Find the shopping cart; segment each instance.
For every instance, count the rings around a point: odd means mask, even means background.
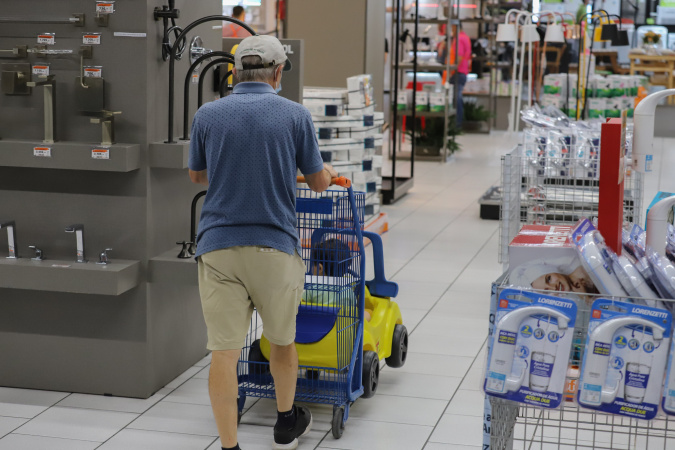
[[[300,361],[295,399],[299,401],[333,404],[332,430],[336,439],[341,436],[348,418],[350,404],[365,393],[362,378],[364,361],[369,355],[364,350],[364,318],[366,302],[364,236],[378,243],[381,252],[381,242],[378,236],[363,231],[364,219],[365,194],[353,192],[350,181],[344,178],[333,179],[333,184],[347,189],[332,189],[319,194],[307,189],[298,188],[296,205],[298,233],[302,244],[302,258],[306,265],[305,302],[300,305],[297,318],[296,344]],[[269,344],[264,337],[258,315],[254,313],[249,333],[238,364],[239,398],[238,404],[240,417],[247,397],[275,398],[274,386],[267,359]],[[390,297],[396,296],[397,284],[385,281],[383,275],[370,282],[371,288]]]

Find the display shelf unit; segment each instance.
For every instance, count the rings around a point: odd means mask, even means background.
[[[153,18],[154,7],[163,5],[158,0],[118,1],[106,27],[94,21],[94,1],[68,0],[67,10],[86,12],[85,27],[53,23],[28,23],[32,18],[63,17],[64,2],[39,2],[20,0],[2,0],[3,16],[27,19],[25,23],[3,23],[0,29],[0,48],[35,47],[37,34],[55,32],[54,50],[74,50],[73,54],[42,56],[30,51],[11,60],[0,59],[0,75],[6,88],[6,62],[28,65],[47,62],[54,78],[55,144],[44,144],[44,97],[41,87],[23,95],[0,94],[0,208],[1,219],[15,221],[19,260],[7,260],[6,229],[0,229],[0,386],[141,398],[147,399],[206,355],[206,331],[201,307],[194,260],[178,260],[174,244],[190,237],[190,201],[203,187],[192,184],[185,169],[187,143],[178,141],[173,147],[152,145],[166,140],[170,64],[162,59],[162,25]],[[79,48],[85,33],[100,33],[100,44],[93,45],[92,57],[84,64],[102,67],[103,90],[81,88]],[[121,111],[113,123],[117,144],[109,146],[108,159],[92,159],[92,149],[100,148],[102,128],[89,122],[102,103],[103,111]],[[221,14],[222,4],[219,0],[175,1],[181,13],[176,25],[183,28],[199,18]],[[204,24],[192,30],[187,41],[199,34],[206,48],[222,47],[221,30]],[[76,263],[76,235],[64,231],[72,224],[84,224],[83,241],[88,263]],[[177,270],[164,277],[156,269],[166,251],[174,256]],[[176,74],[183,79],[189,68],[187,51],[176,65]],[[183,85],[176,82],[174,112],[182,111]],[[32,261],[31,245],[41,248],[45,260]],[[34,156],[34,147],[50,147],[51,157]],[[98,265],[100,251],[110,248],[108,265]],[[95,101],[96,111],[84,108],[83,99]],[[177,113],[172,124],[177,131],[183,119]],[[198,102],[193,99],[188,117],[194,114]],[[210,71],[203,86],[213,85]],[[189,84],[195,99],[198,86]]]
[[[97,264],[92,261],[84,263],[79,263],[72,260],[50,260],[34,261],[27,258],[0,260],[0,289],[17,289],[84,294],[118,296],[137,286],[140,281],[140,261],[115,260],[107,265]]]
[[[140,168],[140,144],[116,144],[103,146],[99,144],[74,142],[57,142],[49,144],[38,142],[15,140],[0,140],[0,167],[14,167],[95,171],[118,172],[131,172]],[[107,158],[96,158],[91,154],[94,149],[108,149]],[[47,157],[35,156],[35,148],[49,148],[51,156]]]
[[[420,2],[416,0],[412,12],[412,17],[403,17],[404,11],[400,0],[396,0],[394,4],[393,19],[390,42],[395,44],[390,66],[392,84],[391,109],[391,127],[388,152],[392,167],[391,176],[383,177],[382,191],[384,204],[391,204],[406,194],[412,187],[414,183],[414,170],[416,154],[416,122],[418,117],[436,117],[444,119],[442,146],[432,160],[446,162],[448,157],[448,147],[446,138],[448,134],[450,115],[456,109],[458,92],[453,97],[453,108],[448,107],[448,90],[443,87],[446,97],[443,114],[438,116],[431,112],[416,111],[416,98],[417,76],[418,72],[443,72],[450,74],[451,70],[456,69],[456,65],[451,65],[449,59],[443,64],[436,65],[418,63],[418,43],[420,35],[419,25],[430,24],[447,24],[447,35],[449,35],[451,26],[461,24],[458,17],[459,5],[459,0],[450,1],[448,7],[448,17],[435,19],[419,17]],[[413,71],[413,90],[411,111],[398,111],[397,101],[399,91],[406,89],[404,82],[406,71]],[[407,158],[402,152],[403,131],[402,127],[403,117],[411,117],[412,147]],[[403,177],[396,165],[398,159],[410,159],[410,173]],[[407,44],[406,34],[412,38],[412,48],[413,60],[410,62],[401,60]],[[412,25],[412,33],[408,32],[404,33],[405,27]]]
[[[175,143],[156,142],[149,144],[149,166],[155,168],[180,169],[187,169],[188,165],[190,141],[180,141]]]
[[[179,258],[177,257],[181,251],[182,246],[178,246],[149,260],[148,275],[150,282],[155,283],[177,284],[194,286],[198,286],[197,269],[197,264],[194,258]]]

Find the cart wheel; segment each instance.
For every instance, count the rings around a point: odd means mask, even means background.
[[[363,354],[363,370],[362,383],[364,387],[363,398],[370,398],[374,396],[378,386],[379,378],[379,359],[377,353],[373,351],[365,351]]]
[[[408,346],[408,335],[406,327],[403,325],[396,325],[394,331],[392,341],[392,351],[390,356],[385,360],[387,365],[393,368],[401,368],[405,363],[407,358]]]
[[[268,361],[264,356],[260,348],[260,340],[256,340],[251,344],[248,356],[248,366],[249,376],[252,378],[251,381],[257,384],[266,384],[264,376],[270,374],[270,371]],[[260,363],[266,363],[264,364],[258,364]]]
[[[342,437],[345,426],[344,423],[344,408],[336,408],[333,413],[332,426],[332,434],[335,439],[339,439]]]

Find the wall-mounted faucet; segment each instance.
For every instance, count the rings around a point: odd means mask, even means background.
[[[107,253],[113,250],[112,248],[107,248],[99,254],[99,260],[96,264],[102,265],[106,265],[109,264],[109,257]]]
[[[46,76],[40,76],[40,81],[33,81],[25,83],[29,87],[33,87],[44,86],[44,143],[54,143],[55,139],[56,121],[55,88],[56,85],[54,75],[50,75]]]
[[[44,260],[44,258],[43,251],[35,246],[31,245],[29,248],[34,250],[35,254],[35,256],[30,260],[36,261],[40,261]]]
[[[77,248],[77,263],[86,263],[85,254],[84,239],[83,235],[84,231],[84,224],[75,224],[66,227],[65,230],[67,232],[76,234]]]
[[[196,253],[197,234],[196,227],[196,212],[197,206],[199,199],[207,194],[207,191],[202,191],[195,195],[193,199],[191,207],[191,222],[190,237],[188,251],[190,255],[195,255]]]
[[[16,240],[16,225],[14,220],[10,221],[0,222],[0,229],[7,228],[8,238],[8,242],[9,254],[8,259],[17,259],[18,257],[17,247]]]

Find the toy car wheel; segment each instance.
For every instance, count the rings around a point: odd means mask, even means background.
[[[260,340],[255,340],[250,346],[248,358],[248,369],[249,375],[252,379],[252,382],[260,384],[264,384],[264,376],[270,374],[270,371],[267,359],[264,356],[260,348]],[[259,364],[264,363],[266,364]]]
[[[339,439],[342,437],[345,426],[344,425],[344,408],[335,408],[333,413],[332,424],[332,433],[334,438]]]
[[[396,325],[394,331],[392,341],[392,351],[390,357],[386,358],[386,364],[393,368],[398,368],[403,366],[406,362],[408,350],[408,335],[406,327],[403,325]]]
[[[363,354],[363,369],[362,382],[364,389],[363,398],[369,398],[375,395],[379,381],[379,358],[376,352],[372,351],[365,351]]]

